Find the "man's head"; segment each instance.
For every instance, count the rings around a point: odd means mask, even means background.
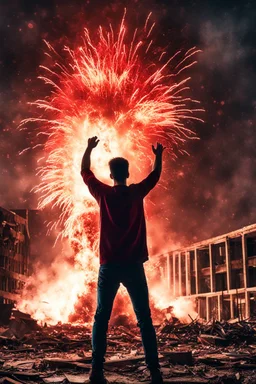
[[[119,183],[125,183],[127,178],[129,177],[129,162],[125,159],[121,157],[118,157],[114,158],[109,161],[110,173],[110,178]]]

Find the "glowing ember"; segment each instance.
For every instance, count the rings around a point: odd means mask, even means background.
[[[110,26],[108,30],[99,27],[97,41],[93,41],[87,28],[82,38],[82,44],[74,49],[65,47],[62,55],[66,55],[64,61],[47,42],[49,54],[54,63],[52,67],[41,66],[45,74],[41,78],[44,82],[52,87],[52,93],[45,100],[38,100],[33,103],[43,113],[43,117],[25,120],[23,124],[36,121],[40,127],[39,135],[45,136],[46,140],[43,145],[44,157],[40,162],[39,174],[42,182],[35,188],[39,195],[39,209],[49,206],[56,207],[60,210],[59,220],[51,223],[51,228],[61,228],[59,232],[62,238],[66,238],[74,253],[72,266],[60,257],[55,260],[50,271],[41,269],[35,277],[32,276],[19,305],[20,309],[28,311],[40,320],[55,323],[59,321],[91,321],[93,313],[90,309],[95,299],[95,286],[98,264],[97,255],[98,232],[97,221],[98,207],[85,186],[80,175],[80,163],[89,136],[98,136],[102,142],[93,153],[92,164],[96,174],[102,181],[109,183],[108,161],[114,156],[123,156],[130,160],[131,168],[132,182],[142,180],[148,171],[151,154],[151,143],[158,139],[168,148],[169,154],[174,156],[174,147],[179,148],[189,138],[194,138],[194,134],[184,125],[187,119],[201,120],[195,114],[202,109],[195,108],[197,101],[191,99],[187,96],[189,77],[182,77],[185,70],[194,65],[193,57],[198,51],[194,46],[183,55],[179,52],[164,62],[165,52],[161,52],[157,59],[151,60],[153,43],[150,37],[154,24],[150,25],[149,16],[142,30],[135,30],[131,39],[125,25],[125,18],[122,19],[119,31],[116,35]],[[152,291],[152,296],[157,305],[158,295]],[[83,306],[83,314],[73,314]],[[126,306],[125,311],[130,313],[131,308]]]

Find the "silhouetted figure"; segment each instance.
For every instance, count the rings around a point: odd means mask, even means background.
[[[91,383],[107,383],[103,371],[104,356],[106,351],[106,343],[108,324],[111,314],[114,299],[121,283],[126,287],[131,299],[141,333],[147,367],[150,371],[152,383],[162,383],[162,377],[159,368],[156,335],[152,322],[149,304],[148,289],[143,264],[148,258],[148,253],[146,237],[146,228],[143,203],[144,198],[156,184],[160,178],[162,167],[162,155],[165,148],[158,142],[156,148],[152,146],[155,159],[153,170],[142,182],[127,186],[127,180],[129,176],[129,164],[127,160],[120,157],[114,158],[109,162],[110,170],[110,176],[114,183],[112,187],[100,182],[90,169],[91,163],[90,157],[93,149],[98,145],[99,141],[97,137],[88,138],[88,145],[83,157],[81,167],[81,175],[90,192],[98,202],[100,209],[100,264],[97,295],[97,307],[92,334],[92,367],[90,375]]]

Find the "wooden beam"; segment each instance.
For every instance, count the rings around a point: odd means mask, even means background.
[[[244,284],[244,288],[247,288],[248,286],[248,260],[247,243],[247,238],[245,234],[243,234],[242,237],[242,251],[243,269],[243,274]]]
[[[166,261],[167,277],[167,283],[168,289],[170,292],[171,288],[171,270],[170,265],[171,259],[170,261],[171,256],[172,255],[168,254],[166,256]]]
[[[178,283],[179,292],[179,296],[182,296],[182,275],[181,260],[181,256],[182,258],[181,252],[179,252],[178,257],[178,279],[179,285]]]
[[[219,294],[218,297],[218,320],[221,321],[222,319],[222,303],[223,305],[222,300],[222,294]]]
[[[234,298],[232,294],[230,296],[230,318],[233,319],[234,317]]]
[[[245,290],[247,290],[249,284],[248,279],[248,257],[247,242],[247,238],[245,234],[242,234],[242,250],[243,270],[243,274],[244,286]],[[248,318],[250,317],[250,293],[246,291],[245,293],[245,317]]]
[[[176,288],[176,264],[175,266],[176,255],[177,254],[173,253],[173,295],[176,296],[177,289]]]
[[[210,298],[208,297],[206,297],[206,320],[209,321],[210,319],[210,311],[209,304]]]
[[[225,241],[225,247],[226,265],[227,269],[226,273],[227,279],[227,291],[228,291],[232,288],[231,285],[231,270],[230,253],[230,243],[228,238],[226,238]]]
[[[215,262],[213,252],[213,244],[209,244],[209,253],[210,271],[210,288],[211,292],[215,292],[216,290],[216,286],[215,269]]]
[[[173,251],[170,256],[170,285],[172,293],[173,294],[174,285],[173,272]]]
[[[211,292],[207,293],[193,294],[190,296],[194,298],[199,297],[213,297],[223,293],[225,295],[230,295],[228,294],[236,295],[237,291],[239,293],[244,293],[245,291],[245,289],[244,288],[240,288],[238,289],[233,289],[229,291],[219,291],[212,293]],[[251,287],[246,290],[248,292],[256,292],[256,287]]]
[[[199,278],[199,261],[198,252],[196,248],[194,249],[195,259],[195,286],[196,294],[200,293],[199,292],[199,283],[200,285]]]
[[[246,291],[245,294],[245,317],[246,319],[250,318],[251,315],[250,310],[250,292]]]
[[[191,272],[190,265],[191,267],[190,258],[190,252],[186,252],[185,255],[185,260],[186,284],[186,294],[187,296],[191,294]]]

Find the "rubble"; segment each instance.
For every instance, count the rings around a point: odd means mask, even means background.
[[[166,321],[156,327],[159,348],[161,369],[166,383],[244,383],[251,384],[256,383],[256,319],[251,319],[247,321],[225,322],[214,321],[206,323],[199,320],[193,320],[188,324],[183,324],[176,320]],[[64,383],[87,383],[91,359],[91,331],[90,327],[65,324],[61,325],[40,327],[30,316],[17,311],[13,311],[9,324],[0,327],[0,383]],[[110,383],[131,383],[148,382],[149,377],[144,360],[143,350],[138,328],[132,327],[119,326],[110,327],[108,337],[108,347],[105,365],[106,374]]]

